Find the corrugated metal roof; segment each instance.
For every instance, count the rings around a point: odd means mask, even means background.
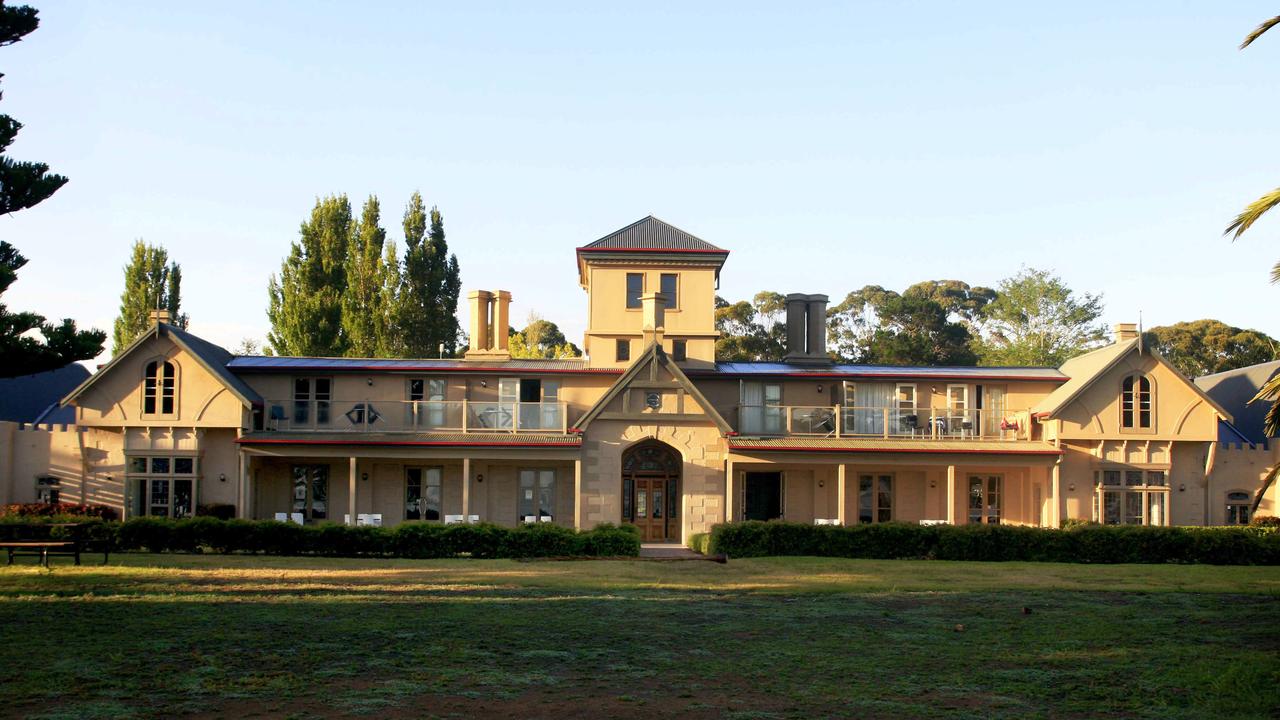
[[[579,249],[583,251],[629,251],[642,250],[688,252],[725,253],[729,252],[650,215],[642,219],[601,238]]]
[[[1033,380],[1064,382],[1069,378],[1056,368],[1042,367],[917,366],[859,365],[850,364],[823,366],[802,366],[779,362],[720,362],[714,372],[689,370],[691,377],[714,374],[735,376],[746,375],[775,375],[784,376],[893,379],[898,378],[948,379]]]
[[[228,365],[234,357],[230,352],[221,347],[174,326],[165,324],[161,327],[201,360],[207,367],[247,401],[254,402],[261,402],[261,396],[252,388],[228,370]]]
[[[471,361],[459,359],[408,359],[290,357],[276,356],[237,356],[227,364],[233,372],[271,372],[300,370],[349,372],[372,371],[407,372],[530,372],[534,373],[577,372],[607,374],[621,374],[621,369],[599,368],[587,368],[585,359],[518,359],[506,361]]]
[[[244,434],[238,441],[243,444],[258,445],[298,444],[303,445],[343,445],[441,447],[570,447],[575,448],[581,446],[581,437],[575,434],[529,433],[411,433],[345,432],[302,432],[262,431]]]
[[[732,437],[727,440],[730,450],[769,451],[815,451],[918,453],[977,453],[1043,455],[1057,455],[1061,452],[1050,443],[1039,441],[957,440],[939,440],[859,438],[792,437],[774,438],[756,438]]]

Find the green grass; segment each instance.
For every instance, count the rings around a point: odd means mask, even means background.
[[[1263,567],[1121,566],[774,558],[729,563],[434,561],[127,555],[108,567],[56,565],[51,573],[28,565],[0,570],[0,668],[0,714],[34,717],[581,717],[782,718],[838,715],[869,718],[946,717],[1275,717],[1280,711],[1280,569]]]

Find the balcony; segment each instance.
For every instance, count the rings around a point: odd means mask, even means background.
[[[936,440],[1030,440],[1030,411],[904,407],[804,406],[773,405],[760,406],[740,405],[738,409],[737,431],[740,435],[769,437],[800,436],[837,438],[882,438]]]
[[[404,401],[384,400],[266,400],[265,430],[288,431],[407,433],[568,433],[568,410],[565,402]]]

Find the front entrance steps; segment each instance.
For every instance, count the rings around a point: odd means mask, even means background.
[[[641,543],[640,558],[650,559],[673,560],[703,560],[708,558],[678,543]]]

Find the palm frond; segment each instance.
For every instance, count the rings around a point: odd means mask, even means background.
[[[1280,476],[1280,463],[1277,463],[1268,473],[1264,479],[1261,487],[1255,496],[1250,513],[1251,518],[1256,513],[1269,488],[1275,483],[1278,476]]]
[[[1264,427],[1264,433],[1269,437],[1274,437],[1280,433],[1280,372],[1264,383],[1256,395],[1250,400],[1249,404],[1260,401],[1272,401],[1272,405],[1265,418]]]
[[[1248,205],[1224,231],[1224,235],[1233,235],[1232,240],[1236,240],[1269,210],[1280,203],[1280,187],[1262,196]]]
[[[1277,262],[1273,267],[1271,277],[1271,283],[1280,283],[1280,262]]]
[[[1241,50],[1249,46],[1252,42],[1265,33],[1274,26],[1280,23],[1280,15],[1266,21],[1261,24],[1246,37],[1240,46]]]

